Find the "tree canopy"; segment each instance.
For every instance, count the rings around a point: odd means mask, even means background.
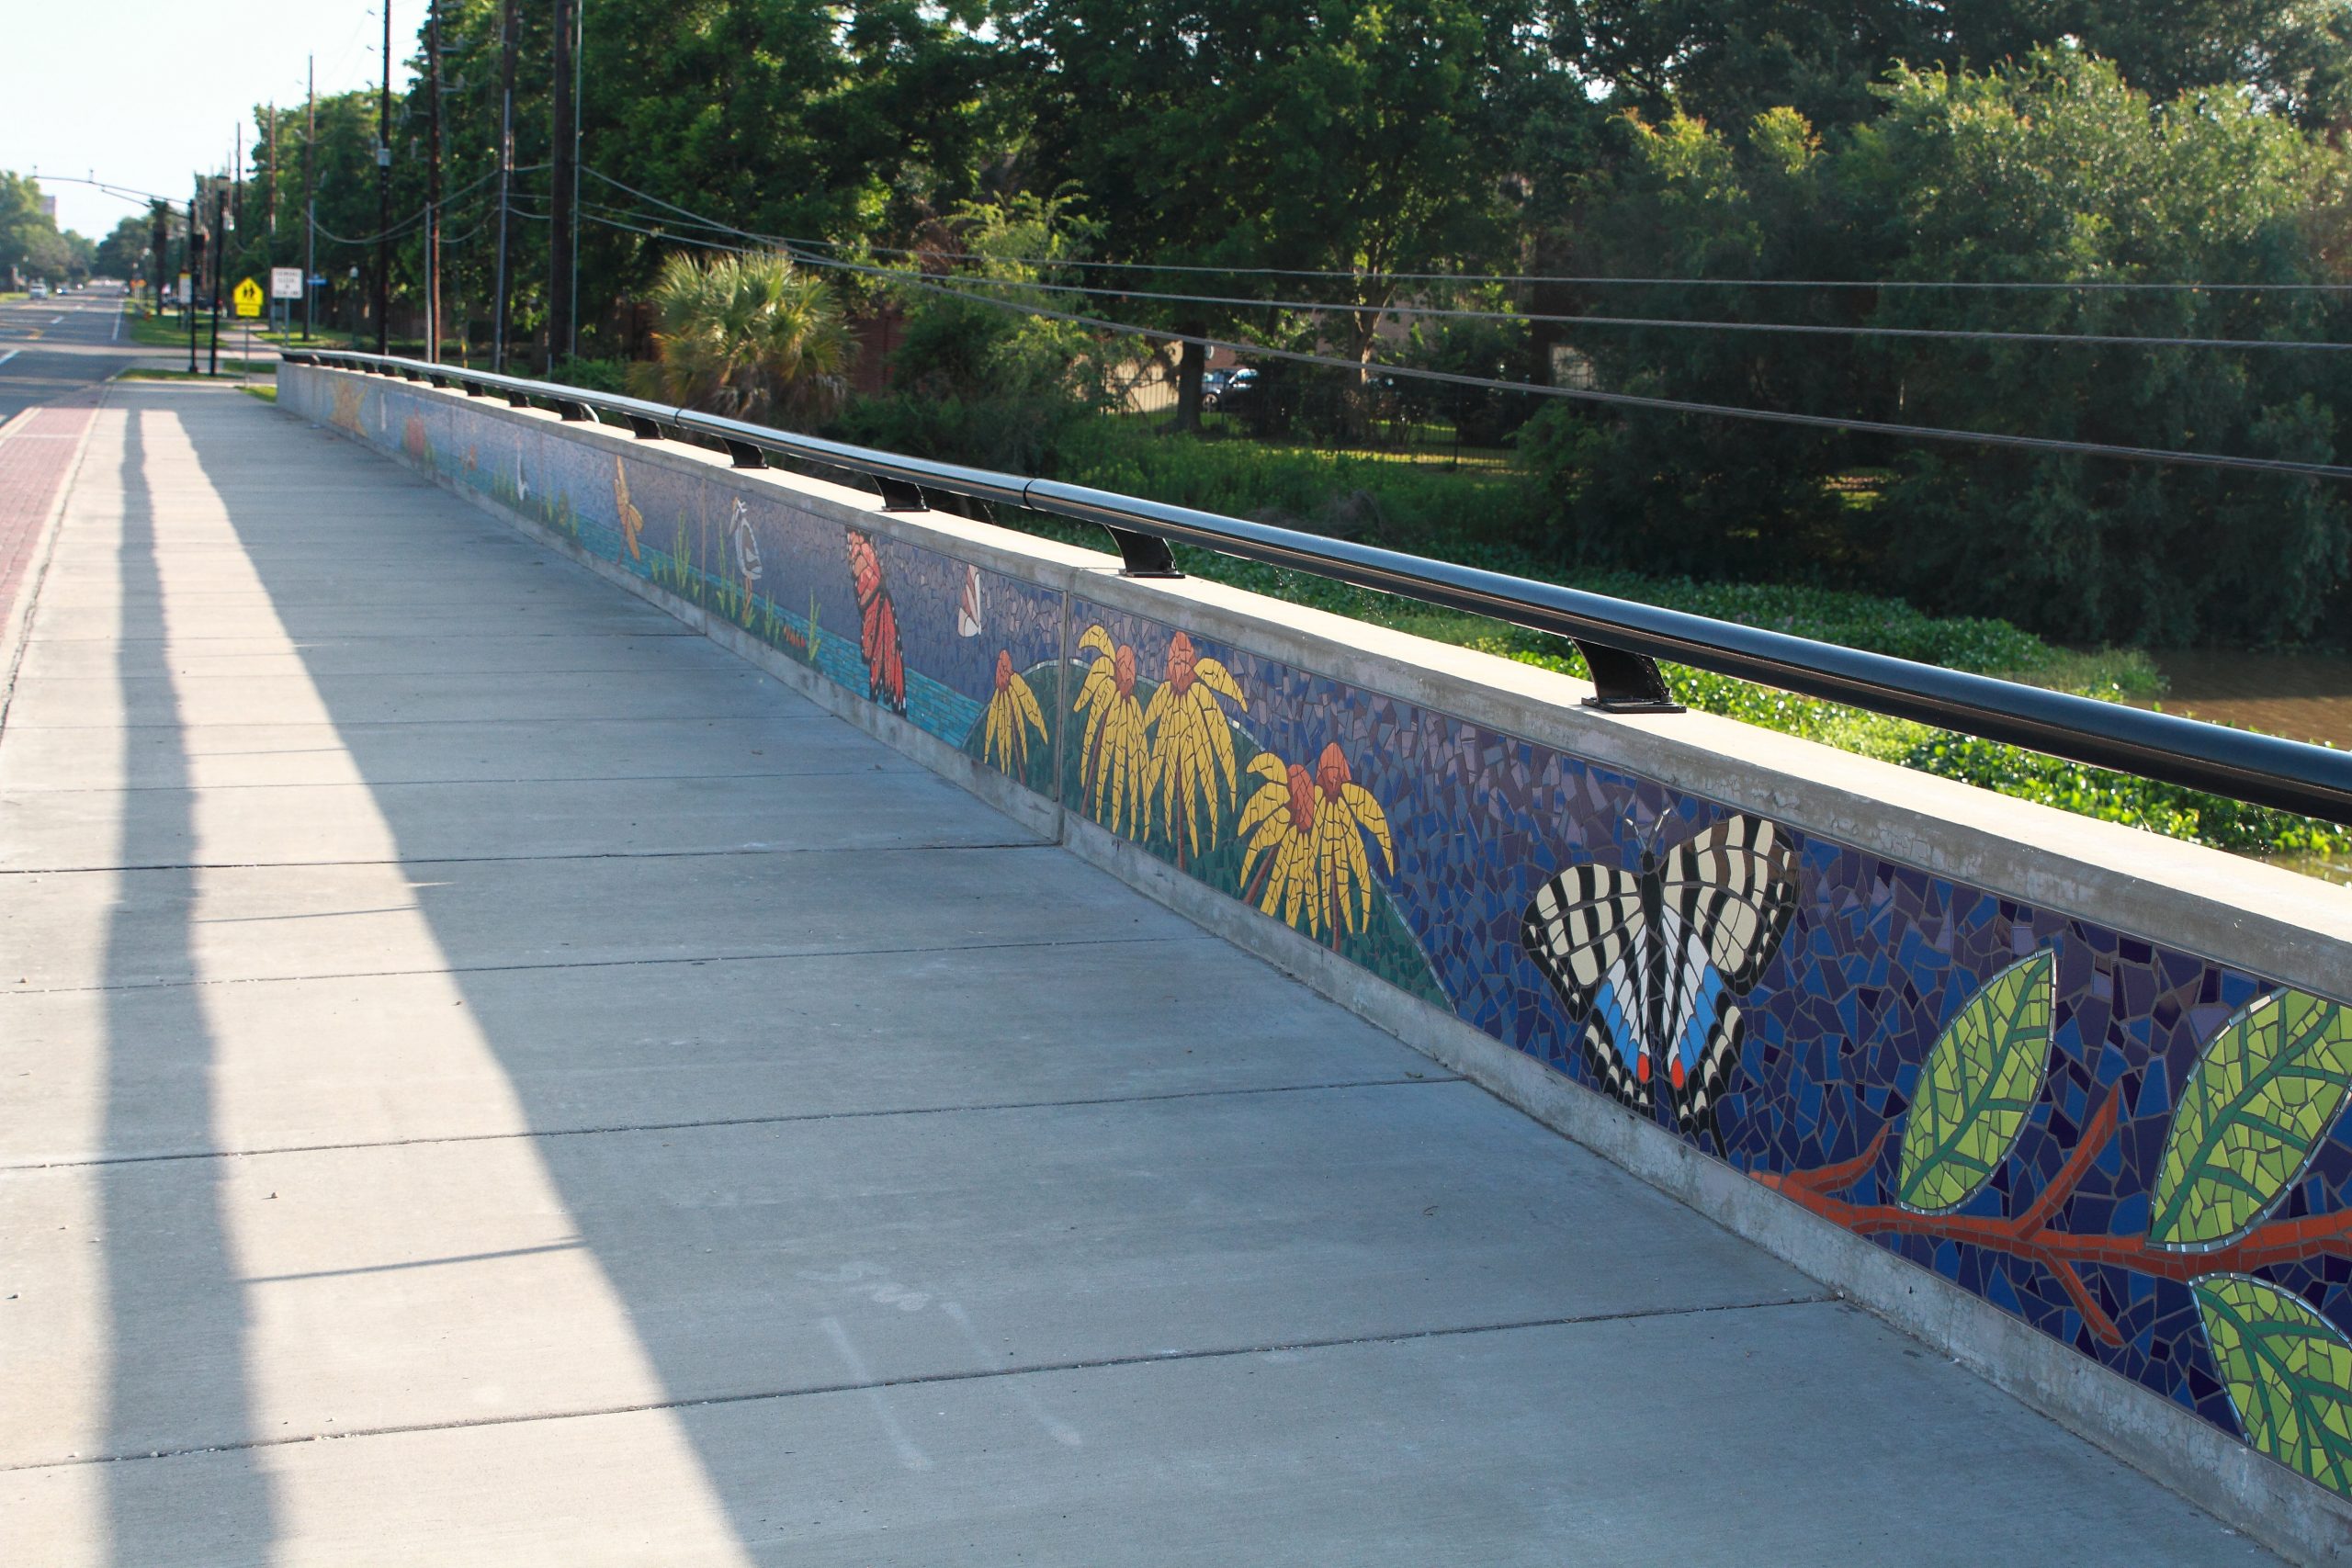
[[[0,169],[0,284],[12,277],[53,283],[77,281],[89,275],[96,250],[89,240],[71,231],[60,231],[53,218],[43,210],[38,182]]]
[[[1837,7],[1764,0],[881,0],[811,6],[770,0],[611,0],[585,17],[580,176],[583,353],[647,353],[657,276],[679,252],[787,243],[857,317],[903,310],[888,361],[942,398],[1103,397],[1108,367],[1146,348],[1014,310],[1041,308],[1373,363],[1406,362],[1510,381],[1553,378],[1662,399],[2100,444],[2340,462],[2352,400],[2339,353],[1893,335],[1895,331],[2350,342],[2338,296],[2282,286],[2346,283],[2352,7],[2312,0],[1858,0]],[[1552,498],[1542,549],[1557,561],[1891,587],[1933,607],[2010,614],[2063,637],[2263,640],[2308,637],[2345,605],[2352,516],[2332,482],[1977,448],[1487,394],[1452,399],[1486,439],[1510,439]],[[502,0],[446,0],[441,32],[445,319],[483,344],[496,266]],[[373,96],[321,100],[316,146],[258,135],[253,163],[277,225],[240,228],[240,267],[299,243],[297,184],[313,178],[332,311],[361,299],[378,225]],[[545,362],[551,43],[545,7],[515,7],[511,328]],[[423,85],[394,105],[395,296],[413,302],[422,278]],[[899,288],[841,263],[992,285],[996,307]],[[1399,317],[1400,307],[1498,310],[1496,322]],[[1843,335],[1762,335],[1706,322],[1841,328]],[[2261,290],[2109,288],[2170,282],[2265,284]],[[1677,282],[1447,282],[1528,275]],[[1594,314],[1684,326],[1579,324]]]

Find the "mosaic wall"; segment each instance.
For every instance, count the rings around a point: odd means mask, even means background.
[[[395,382],[288,368],[285,403],[505,504],[762,640],[1374,974],[1649,1117],[1792,1200],[1935,1271],[2345,1495],[2352,1479],[2352,1134],[2339,1122],[2352,1082],[2352,1006],[1937,876],[1533,743],[867,532],[823,523],[729,481],[644,464]]]

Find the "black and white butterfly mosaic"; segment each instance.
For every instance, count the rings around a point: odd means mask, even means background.
[[[1540,887],[1522,916],[1522,946],[1556,989],[1579,1031],[1580,1056],[1601,1088],[1623,1103],[1655,1117],[1662,1088],[1678,1128],[1723,1145],[1716,1122],[1718,1103],[1737,1066],[1745,1023],[1736,999],[1752,988],[1785,937],[1798,899],[1797,854],[1787,831],[1762,818],[1734,814],[1662,852],[1645,843],[1637,872],[1585,863],[1564,870]]]

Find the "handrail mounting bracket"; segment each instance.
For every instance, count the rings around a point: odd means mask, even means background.
[[[1677,702],[1661,671],[1651,657],[1577,637],[1574,643],[1583,655],[1597,692],[1584,701],[1584,705],[1612,714],[1670,714],[1687,711],[1685,705]]]
[[[1105,524],[1106,530],[1111,534],[1122,558],[1121,577],[1139,579],[1182,579],[1185,574],[1176,568],[1170,542],[1160,536]]]

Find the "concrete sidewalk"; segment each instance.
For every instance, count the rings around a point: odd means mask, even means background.
[[[100,414],[39,596],[0,750],[0,1558],[27,1563],[2230,1563],[2271,1560],[2181,1501],[1737,1240],[965,795],[671,621],[357,446],[245,398],[161,386],[119,389]]]

